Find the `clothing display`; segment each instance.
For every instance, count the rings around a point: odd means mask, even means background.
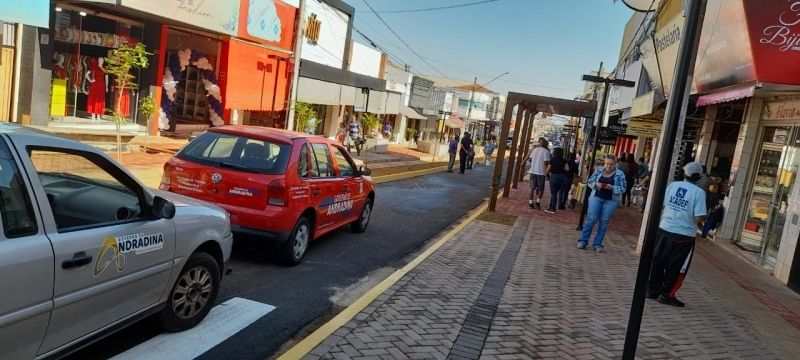
[[[90,83],[88,92],[88,96],[86,108],[87,112],[92,114],[101,115],[105,114],[106,105],[105,96],[106,91],[105,80],[105,73],[96,58],[91,58],[89,61],[89,71],[86,75],[86,79]]]

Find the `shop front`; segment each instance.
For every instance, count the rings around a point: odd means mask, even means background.
[[[144,42],[144,21],[95,11],[89,9],[58,3],[55,8],[54,17],[52,64],[52,76],[49,107],[51,119],[69,122],[98,122],[110,119],[114,111],[133,123],[137,117],[138,89],[145,83],[140,68],[133,71],[133,84],[129,88],[119,89],[116,85],[116,79],[106,71],[104,64],[106,58],[110,56],[112,50],[122,45],[133,45]]]

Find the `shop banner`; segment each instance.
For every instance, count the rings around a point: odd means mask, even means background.
[[[757,75],[750,46],[744,7],[741,0],[709,0],[708,3],[698,50],[698,54],[695,69],[695,83],[699,93],[708,93],[715,90],[755,80]],[[765,6],[765,2],[761,0],[759,6],[765,8],[774,8],[774,6]]]
[[[794,100],[792,101],[779,101],[766,103],[764,111],[763,120],[767,121],[772,120],[800,120],[800,100]]]
[[[782,1],[743,0],[750,34],[750,41],[759,81],[772,83],[800,85],[800,1],[796,0]]]
[[[241,3],[241,15],[239,19],[238,36],[242,38],[261,43],[272,45],[282,49],[292,51],[295,34],[294,30],[298,9],[280,0],[243,0]]]
[[[40,27],[49,28],[50,0],[2,0],[0,3],[0,20],[12,23],[18,23]]]
[[[661,133],[662,123],[650,122],[643,121],[631,120],[628,125],[625,134],[631,136],[654,138],[659,138]]]
[[[665,94],[669,94],[677,58],[679,47],[684,25],[684,17],[682,11],[672,18],[666,18],[661,13],[657,21],[660,30],[656,31],[655,36],[648,41],[643,42],[640,48],[642,54],[644,66],[655,85],[655,89]]]
[[[239,14],[241,5],[239,0],[217,0],[213,1],[193,0],[120,0],[120,5],[148,13],[171,19],[204,29],[234,36],[238,35]]]
[[[636,117],[650,114],[653,112],[655,104],[655,91],[651,91],[633,99],[630,113],[630,117]]]

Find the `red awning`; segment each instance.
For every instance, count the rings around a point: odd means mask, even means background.
[[[752,97],[755,89],[755,85],[749,85],[747,86],[734,88],[711,94],[703,95],[697,98],[697,106],[703,106],[722,103]]]
[[[464,122],[461,118],[456,115],[451,114],[449,118],[446,119],[445,124],[447,126],[451,128],[463,128],[464,126]]]

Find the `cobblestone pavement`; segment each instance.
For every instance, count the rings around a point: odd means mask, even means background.
[[[306,359],[539,359],[606,359],[621,357],[638,258],[634,251],[641,217],[635,210],[621,208],[612,220],[604,253],[575,249],[577,210],[568,210],[552,215],[528,209],[526,188],[500,201],[498,208],[518,216],[515,227],[475,220],[443,247],[388,290],[362,312],[309,353]],[[688,303],[686,308],[675,308],[647,300],[637,356],[643,359],[800,359],[800,296],[726,250],[723,245],[702,241],[679,297]]]

